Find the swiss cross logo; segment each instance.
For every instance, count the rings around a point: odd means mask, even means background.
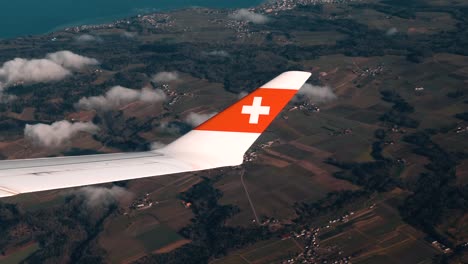
[[[249,120],[249,124],[258,124],[260,115],[269,115],[270,113],[270,107],[268,106],[263,106],[261,105],[262,101],[262,97],[254,97],[252,105],[244,105],[242,108],[242,114],[249,114],[250,116]]]
[[[234,132],[262,133],[268,126],[280,112],[292,97],[296,94],[297,90],[287,89],[260,88],[241,100],[196,128],[196,130]]]

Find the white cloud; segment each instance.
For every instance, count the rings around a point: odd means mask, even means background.
[[[160,72],[156,74],[152,78],[154,82],[159,83],[165,83],[173,81],[179,80],[179,74],[176,72]]]
[[[140,90],[136,90],[130,89],[120,86],[113,87],[103,95],[99,96],[87,97],[81,98],[78,103],[75,104],[75,107],[79,109],[91,110],[91,109],[103,111],[108,111],[113,109],[117,109],[125,105],[135,101],[154,102],[160,102],[165,100],[166,96],[163,91],[159,89],[155,90],[148,88],[144,88]]]
[[[152,143],[151,144],[151,150],[157,150],[165,147],[167,145],[161,142],[154,142]]]
[[[50,125],[45,124],[27,125],[24,130],[25,139],[26,138],[30,140],[35,144],[46,147],[50,147],[54,148],[59,147],[71,140],[71,138],[80,132],[95,133],[100,129],[94,124],[89,122],[84,123],[84,122],[71,123],[68,121],[65,120],[56,122]]]
[[[323,103],[331,101],[336,99],[337,97],[329,86],[317,86],[305,83],[302,87],[298,92],[297,95],[295,99],[296,101],[300,101],[302,99],[307,99],[314,103]]]
[[[398,32],[397,28],[393,27],[391,28],[386,31],[386,35],[389,36],[395,35],[397,32],[398,34]]]
[[[55,62],[48,59],[31,59],[31,60],[20,58],[15,58],[15,59],[5,62],[0,69],[0,87],[7,87],[18,82],[31,83],[55,81],[63,79],[72,73],[68,70]]]
[[[195,127],[199,126],[201,124],[217,114],[217,112],[215,112],[204,114],[200,114],[192,112],[188,114],[185,119],[185,122]]]
[[[230,55],[227,51],[221,50],[213,50],[215,51],[208,52],[204,52],[203,54],[208,56],[225,57],[229,57]]]
[[[229,16],[231,18],[236,20],[243,21],[251,22],[257,24],[263,24],[268,22],[269,18],[263,14],[259,14],[252,12],[247,9],[240,9],[235,12]]]
[[[90,42],[102,42],[102,38],[98,36],[94,36],[89,34],[83,34],[76,37],[75,38],[76,41],[81,43]]]
[[[60,65],[65,68],[72,70],[79,70],[87,66],[100,64],[99,63],[96,59],[83,56],[74,53],[70,51],[64,50],[65,51],[61,51],[47,54],[46,59],[48,59]]]
[[[19,83],[23,83],[28,84],[42,82],[51,82],[61,80],[72,74],[73,71],[80,69],[86,66],[98,64],[98,61],[94,59],[75,54],[69,51],[61,51],[53,53],[46,54],[46,58],[40,59],[30,59],[18,58],[5,62],[0,68],[0,97],[3,97],[2,92],[10,86]]]
[[[121,187],[115,186],[109,189],[109,188],[90,186],[86,187],[82,187],[72,193],[76,194],[76,195],[83,198],[88,209],[105,208],[113,204],[117,204],[119,200],[124,199],[128,200],[132,198],[133,194]]]
[[[163,133],[174,134],[180,134],[181,132],[181,128],[176,125],[165,122],[162,122],[157,129],[161,132]]]

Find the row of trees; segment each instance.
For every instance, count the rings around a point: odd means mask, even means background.
[[[430,162],[426,166],[427,172],[421,173],[416,181],[407,183],[407,187],[412,193],[401,206],[400,210],[406,221],[422,229],[429,234],[447,243],[449,243],[445,237],[436,231],[436,226],[454,217],[461,217],[468,209],[468,186],[458,186],[456,183],[456,167],[461,158],[466,158],[466,154],[456,154],[448,152],[432,141],[430,136],[423,132],[418,132],[405,137],[405,141],[413,145],[413,149],[414,153],[427,157]]]
[[[380,117],[380,121],[390,123],[391,125],[395,125],[404,127],[415,128],[419,126],[419,122],[408,115],[414,112],[414,107],[405,101],[396,91],[389,90],[385,90],[381,92],[382,100],[393,104],[392,108],[386,112]]]

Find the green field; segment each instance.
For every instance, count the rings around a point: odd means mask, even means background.
[[[0,263],[5,264],[15,264],[19,263],[35,252],[40,249],[39,245],[38,243],[34,243],[30,245],[29,245],[24,248],[20,249],[20,250],[8,255],[4,257],[0,257]]]
[[[296,254],[301,251],[292,239],[284,240],[256,249],[252,252],[249,252],[243,255],[245,258],[251,262],[262,263],[269,263],[286,258],[292,255]]]
[[[159,225],[144,233],[137,236],[137,237],[143,244],[148,252],[152,252],[165,246],[183,238],[178,234],[172,230],[162,225]]]

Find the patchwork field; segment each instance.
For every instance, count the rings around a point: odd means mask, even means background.
[[[430,263],[435,256],[444,253],[432,245],[428,235],[406,223],[401,217],[398,209],[406,198],[412,195],[421,173],[430,171],[431,159],[415,152],[416,145],[405,141],[405,137],[415,132],[424,132],[449,155],[460,157],[455,168],[457,180],[450,187],[466,186],[468,182],[468,163],[464,157],[468,148],[468,122],[453,116],[467,111],[468,60],[463,51],[466,21],[459,18],[467,4],[461,1],[425,0],[415,1],[386,0],[304,6],[279,12],[262,11],[269,17],[268,23],[256,23],[229,19],[230,10],[187,9],[170,12],[168,24],[155,19],[150,26],[138,20],[116,28],[91,29],[85,33],[102,37],[107,45],[90,45],[75,43],[76,32],[52,32],[60,41],[50,41],[51,35],[0,41],[0,59],[21,56],[37,57],[57,49],[67,49],[98,58],[102,63],[97,72],[81,71],[63,81],[42,84],[14,86],[8,91],[22,98],[14,103],[1,105],[0,157],[10,159],[68,155],[92,151],[100,153],[147,149],[150,142],[170,143],[193,127],[186,118],[190,113],[209,114],[221,111],[240,98],[240,91],[249,91],[279,72],[293,69],[311,71],[310,83],[330,90],[336,99],[315,101],[321,94],[310,96],[309,101],[321,111],[294,108],[301,103],[293,100],[254,145],[246,157],[250,160],[237,167],[136,180],[122,183],[131,195],[115,202],[117,209],[102,222],[102,230],[89,241],[81,252],[105,250],[104,260],[113,263],[130,263],[146,256],[169,253],[191,242],[180,235],[180,230],[190,224],[194,215],[190,207],[181,200],[180,193],[187,191],[205,178],[216,179],[213,187],[220,191],[219,204],[236,206],[240,211],[225,221],[227,227],[257,227],[268,218],[277,220],[280,228],[287,228],[296,217],[296,204],[321,201],[332,208],[317,213],[308,224],[322,228],[319,235],[321,245],[327,249],[338,249],[355,263]],[[98,95],[116,85],[125,85],[133,89],[162,86],[154,81],[153,74],[163,71],[178,71],[178,79],[168,82],[167,101],[154,103],[132,102],[105,114],[94,111],[79,111],[72,105],[83,96]],[[226,249],[226,256],[212,256],[212,263],[280,263],[305,251],[304,239],[277,237],[243,247]],[[24,137],[25,123],[50,123],[60,119],[99,123],[99,134],[76,133],[61,149],[40,147]],[[395,183],[391,191],[373,188],[355,178],[353,183],[333,177],[342,169],[329,164],[334,161],[358,165],[375,162],[375,143],[381,144],[381,155],[400,166],[391,170]],[[45,209],[65,207],[76,190],[62,190],[23,195],[2,200],[16,205],[31,218]],[[467,213],[457,211],[439,222],[434,229],[456,247],[468,238]],[[367,190],[370,198],[365,202],[337,208],[323,200],[330,192]],[[5,256],[0,256],[0,263],[18,263],[41,249],[37,242],[21,247],[9,244]],[[388,122],[383,116],[402,106],[383,99],[383,91],[395,93],[411,109]],[[144,210],[130,209],[130,204],[143,197],[154,203]],[[418,125],[411,127],[393,124],[406,117],[416,120]],[[347,221],[329,222],[351,212],[356,213]],[[134,39],[122,39],[121,32],[136,32]],[[377,142],[378,129],[385,132],[384,139]],[[369,181],[386,172],[377,171]]]

